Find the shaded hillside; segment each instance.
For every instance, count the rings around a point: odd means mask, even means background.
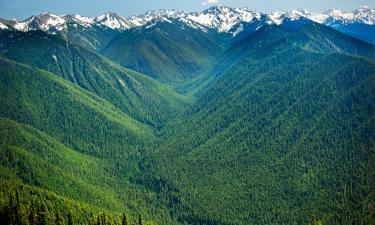
[[[229,40],[225,34],[220,34],[213,30],[204,31],[200,29],[193,28],[177,20],[173,20],[173,23],[169,21],[151,21],[148,26],[131,29],[122,33],[113,39],[103,51],[104,54],[114,61],[122,65],[162,81],[170,83],[180,83],[185,80],[193,78],[203,70],[209,66],[213,59],[224,50]]]
[[[165,86],[143,75],[124,68],[89,50],[73,45],[59,37],[40,32],[29,32],[25,33],[17,32],[3,32],[1,35],[0,48],[5,56],[16,61],[50,71],[108,101],[133,118],[143,123],[156,127],[161,126],[165,120],[172,117],[185,106],[186,99]]]
[[[219,224],[275,224],[306,224],[313,215],[326,224],[371,224],[375,215],[371,213],[374,203],[373,197],[375,192],[373,178],[374,165],[375,65],[373,61],[337,53],[331,54],[328,46],[318,44],[323,39],[299,39],[300,35],[296,34],[285,41],[279,41],[248,55],[236,63],[215,82],[201,95],[196,104],[164,130],[164,143],[157,153],[151,154],[153,159],[148,166],[161,175],[172,181],[181,192],[180,207],[186,210],[176,212],[182,221],[191,221],[196,224],[205,224],[211,218]],[[306,43],[328,49],[327,54],[319,53],[299,48]],[[359,49],[361,45],[351,45]]]

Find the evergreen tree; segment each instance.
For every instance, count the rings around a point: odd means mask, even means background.
[[[141,215],[139,215],[138,221],[138,225],[143,225],[144,224],[143,219]]]
[[[121,222],[123,222],[120,224],[125,225],[129,225],[126,213],[123,213],[122,220]]]
[[[16,224],[17,213],[16,212],[16,202],[14,197],[11,193],[9,196],[9,202],[7,207],[5,208],[4,213],[4,219],[3,219],[5,224],[13,225]]]
[[[67,221],[67,225],[74,225],[74,222],[71,212],[68,213]]]
[[[1,220],[4,224],[15,225],[21,225],[28,224],[27,215],[27,213],[22,205],[18,191],[16,189],[15,197],[13,194],[9,194],[9,200],[8,204],[3,211]]]
[[[101,221],[101,225],[106,225],[107,223],[107,219],[105,213],[103,213],[100,215]]]
[[[56,213],[55,224],[56,225],[64,225],[65,223],[63,216],[61,215],[59,211]]]
[[[29,208],[28,217],[29,225],[36,225],[37,221],[36,209],[35,202],[36,201],[33,201],[30,206]]]
[[[22,211],[21,206],[20,198],[18,190],[16,190],[16,195],[15,199],[14,212],[16,217],[15,219],[15,223],[18,224],[24,224],[23,221],[25,215],[24,214]]]
[[[316,216],[314,215],[313,215],[309,223],[309,225],[323,225],[323,223],[321,221],[317,220]]]
[[[41,203],[38,208],[37,214],[37,218],[36,223],[38,225],[47,225],[48,223],[48,211],[46,205],[43,203]]]

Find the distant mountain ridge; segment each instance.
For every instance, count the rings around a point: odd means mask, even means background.
[[[80,25],[85,27],[98,26],[121,31],[135,27],[146,26],[161,20],[168,20],[168,18],[173,18],[185,23],[193,28],[205,30],[210,29],[214,29],[220,32],[226,32],[235,36],[244,31],[244,23],[250,24],[257,23],[257,29],[266,24],[270,25],[272,24],[281,25],[290,21],[298,21],[306,19],[332,27],[346,33],[354,33],[349,31],[345,32],[349,26],[357,25],[368,26],[367,29],[374,30],[375,22],[375,10],[365,6],[363,6],[351,12],[345,12],[341,10],[333,9],[328,10],[322,13],[314,13],[304,9],[299,9],[288,12],[280,12],[278,11],[266,14],[251,10],[245,7],[241,8],[234,8],[223,6],[214,6],[200,12],[188,12],[180,10],[151,10],[142,15],[134,15],[126,18],[115,13],[106,13],[102,15],[94,17],[89,17],[78,15],[65,15],[59,16],[52,13],[43,13],[37,16],[33,16],[23,21],[11,20],[13,21],[0,20],[0,29],[13,29],[21,31],[38,30],[47,31],[53,33],[64,32],[69,24]],[[364,35],[358,34],[361,36],[366,36],[366,32],[370,36],[370,32],[363,31]],[[352,29],[358,30],[356,27]],[[368,39],[373,40],[371,37]]]

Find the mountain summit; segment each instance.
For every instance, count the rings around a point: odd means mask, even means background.
[[[285,21],[294,21],[302,18],[306,18],[315,22],[320,23],[339,29],[350,24],[362,24],[370,26],[375,26],[375,10],[365,6],[363,6],[351,12],[346,12],[335,9],[330,9],[323,13],[313,13],[303,9],[299,9],[288,12],[274,12],[269,14],[265,14],[254,11],[247,8],[233,8],[225,6],[214,6],[200,12],[187,12],[180,10],[168,10],[164,9],[158,10],[151,10],[142,15],[135,15],[127,18],[120,16],[115,13],[108,13],[95,17],[87,17],[79,15],[68,15],[60,16],[50,13],[43,13],[37,16],[33,16],[23,21],[12,21],[0,20],[0,29],[14,29],[22,31],[37,30],[56,32],[62,32],[68,21],[91,26],[99,25],[107,27],[111,29],[122,30],[146,25],[149,21],[162,18],[176,18],[195,28],[204,29],[215,29],[221,32],[228,32],[236,35],[240,32],[234,28],[243,23],[258,23],[262,20],[264,23],[280,25]]]

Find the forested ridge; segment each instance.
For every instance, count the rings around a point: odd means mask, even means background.
[[[16,225],[73,224],[107,225],[144,224],[199,224],[203,225],[230,224],[375,224],[375,46],[353,38],[320,24],[305,23],[299,27],[266,26],[236,39],[213,30],[203,31],[184,26],[177,21],[171,23],[162,21],[148,30],[137,28],[119,33],[94,27],[84,31],[72,26],[66,36],[54,35],[39,31],[24,32],[0,30],[0,223]]]

